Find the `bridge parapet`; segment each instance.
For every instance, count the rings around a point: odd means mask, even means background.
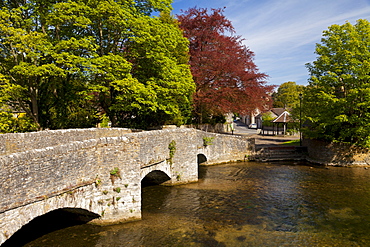
[[[56,146],[76,141],[83,141],[91,139],[96,139],[104,137],[114,137],[121,136],[128,133],[139,132],[141,130],[134,130],[122,128],[91,128],[87,129],[74,129],[48,130],[36,132],[20,133],[12,133],[4,134],[0,135],[0,155],[4,155],[19,152],[23,152],[29,150],[39,149],[43,148]]]
[[[106,223],[119,222],[141,218],[141,180],[152,171],[160,171],[166,174],[170,179],[167,183],[172,185],[198,181],[198,168],[197,155],[202,154],[206,156],[209,164],[240,160],[253,151],[253,142],[245,137],[209,133],[193,129],[179,129],[148,131],[133,133],[125,129],[92,129],[78,130],[37,132],[33,133],[8,135],[0,138],[8,141],[8,145],[3,145],[0,154],[0,191],[0,244],[10,237],[14,232],[34,218],[56,209],[73,207],[87,210],[99,216],[97,223]],[[212,139],[212,143],[205,144],[205,138]],[[36,144],[27,146],[33,139]],[[73,137],[74,132],[79,137]]]

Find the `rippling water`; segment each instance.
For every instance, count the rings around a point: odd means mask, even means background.
[[[66,228],[46,235],[25,246],[66,246],[70,247],[87,246],[146,246],[150,247],[161,246],[277,246],[370,246],[370,170],[359,168],[313,167],[307,164],[285,163],[236,163],[200,168],[200,182],[191,184],[173,187],[154,186],[143,188],[143,220],[124,224],[105,227],[83,225]]]

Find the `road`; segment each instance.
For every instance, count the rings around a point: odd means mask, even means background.
[[[257,130],[255,129],[249,129],[247,125],[240,121],[236,121],[235,123],[234,121],[234,128],[235,126],[234,134],[245,135],[255,135],[257,134]]]

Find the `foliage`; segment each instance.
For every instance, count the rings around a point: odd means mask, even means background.
[[[265,85],[267,75],[259,72],[253,61],[254,54],[243,43],[243,39],[239,36],[235,35],[235,31],[231,23],[223,14],[223,9],[212,9],[210,12],[206,9],[191,8],[182,14],[177,16],[185,35],[190,40],[190,63],[191,69],[196,86],[196,91],[194,95],[194,107],[193,111],[195,119],[199,123],[203,123],[213,116],[233,112],[244,114],[258,108],[263,108],[270,103],[269,93],[274,87]]]
[[[135,42],[129,47],[127,57],[133,64],[132,74],[143,85],[141,89],[132,91],[131,93],[143,91],[140,101],[133,102],[127,101],[128,95],[123,98],[120,107],[124,107],[129,106],[129,108],[123,108],[121,113],[120,118],[129,123],[133,119],[142,119],[141,123],[151,123],[151,125],[175,124],[179,125],[187,123],[190,117],[191,107],[191,98],[195,88],[188,62],[188,46],[189,42],[184,38],[176,20],[167,13],[163,13],[157,18],[142,17],[132,28],[135,35],[132,39]],[[144,126],[134,126],[137,127],[146,127]]]
[[[262,120],[263,126],[273,126],[272,120],[273,121],[275,119],[271,112],[265,112],[267,113],[263,113],[262,116]]]
[[[0,31],[1,41],[0,52],[1,74],[7,79],[0,84],[0,95],[8,95],[7,103],[13,111],[24,112],[39,128],[43,127],[62,128],[72,123],[82,126],[90,125],[90,120],[94,118],[95,112],[89,112],[89,104],[78,96],[79,89],[84,87],[83,82],[78,79],[81,75],[83,65],[91,54],[92,46],[88,37],[78,38],[70,36],[68,41],[52,34],[58,29],[49,23],[47,10],[51,10],[52,1],[20,1],[13,5],[11,1],[2,1],[0,13]],[[78,20],[76,25],[81,24]]]
[[[366,20],[358,20],[354,26],[348,22],[342,25],[331,25],[328,30],[324,31],[321,43],[316,45],[317,60],[307,66],[311,76],[309,82],[309,86],[304,90],[303,109],[305,118],[307,122],[305,129],[305,134],[310,137],[334,141],[346,142],[366,147],[370,147],[370,36],[370,23]]]
[[[120,171],[118,167],[116,167],[110,171],[110,175],[118,177],[120,177]]]
[[[175,154],[176,150],[176,143],[173,139],[169,144],[168,146],[169,152],[170,159],[169,157],[169,159],[172,164],[172,160]]]
[[[13,113],[5,111],[0,111],[0,132],[1,134],[6,133],[11,133],[24,132],[35,131],[37,130],[37,126],[33,123],[31,119],[30,119],[23,113],[19,114],[17,117],[13,116]]]
[[[299,106],[299,94],[304,92],[303,91],[304,87],[303,85],[298,85],[294,82],[290,81],[284,83],[280,85],[276,93],[273,93],[273,102],[274,100],[273,106],[279,108],[279,107],[284,108],[294,108]]]
[[[184,123],[190,118],[191,97],[195,88],[187,62],[188,42],[183,36],[176,20],[169,15],[171,8],[171,0],[120,1],[74,0],[64,1],[32,0],[28,1],[0,1],[0,101],[8,105],[12,110],[25,113],[40,128],[53,128],[88,127],[95,126],[101,114],[106,114],[114,126],[137,127],[145,128],[151,125]],[[150,15],[158,12],[162,15],[158,17]]]
[[[205,147],[213,144],[214,138],[216,137],[203,137],[203,146]]]
[[[101,121],[100,127],[105,128],[111,127],[109,125],[109,117],[105,115],[107,114],[104,114],[99,118],[101,119],[100,123]]]
[[[117,188],[113,188],[113,191],[117,193],[120,193],[121,192],[121,188],[119,187],[115,187]]]

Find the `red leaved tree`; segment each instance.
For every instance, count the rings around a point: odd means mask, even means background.
[[[266,81],[267,75],[259,72],[257,67],[253,61],[254,54],[243,43],[243,39],[239,36],[235,35],[235,31],[231,23],[223,14],[223,9],[212,9],[210,13],[206,9],[200,8],[191,8],[177,16],[185,36],[190,40],[190,65],[194,80],[197,86],[194,98],[194,112],[198,122],[203,123],[215,116],[219,116],[230,112],[244,114],[251,112],[257,108],[262,109],[271,104],[270,94],[274,87],[266,85]]]

